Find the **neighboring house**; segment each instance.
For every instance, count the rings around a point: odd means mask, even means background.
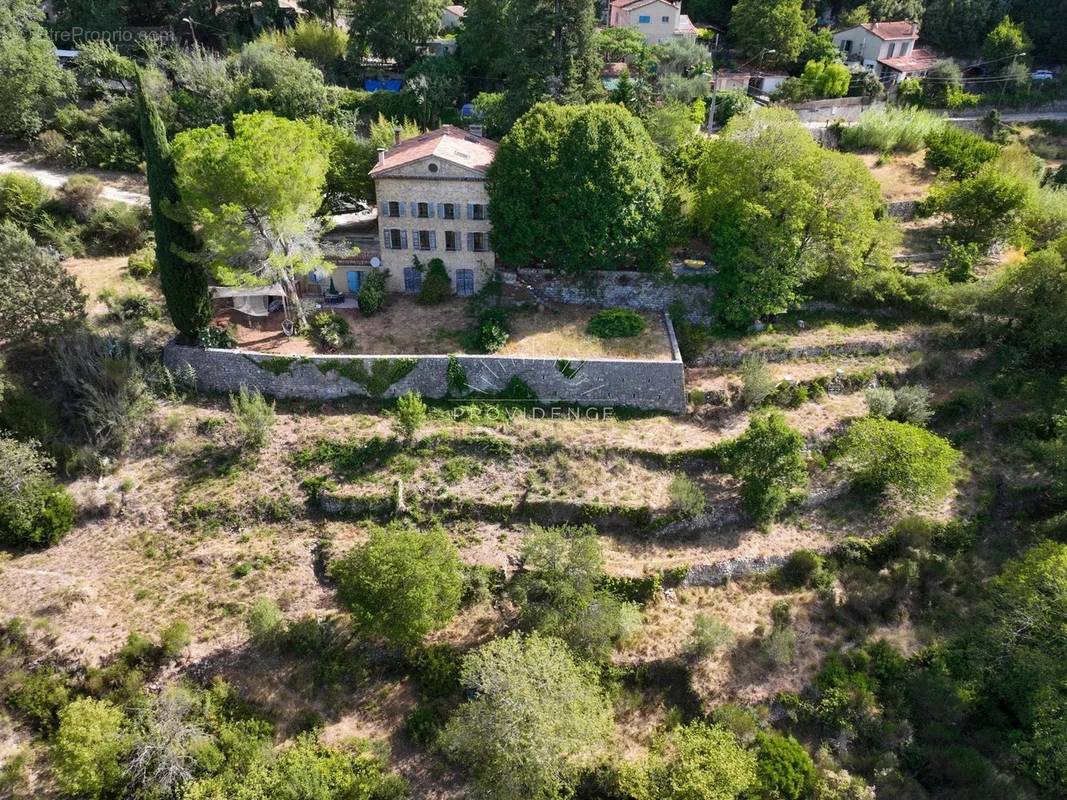
[[[843,53],[847,62],[857,62],[879,77],[883,77],[883,61],[904,58],[912,54],[919,36],[919,27],[917,23],[906,21],[866,23],[840,31],[833,35],[833,42]]]
[[[754,88],[762,94],[771,95],[787,81],[790,76],[784,73],[758,73],[753,80]]]
[[[612,0],[609,11],[609,27],[625,27],[634,29],[642,33],[650,46],[675,38],[696,40],[699,31],[685,14],[681,14],[681,2],[670,2],[666,0]]]
[[[446,31],[456,28],[462,21],[465,15],[465,7],[461,5],[448,5],[443,8],[441,15],[440,28]]]
[[[714,74],[714,88],[718,91],[738,91],[747,94],[753,77],[752,73],[744,72],[734,72],[716,71]]]
[[[374,179],[379,213],[379,236],[381,247],[381,266],[390,271],[389,291],[415,293],[420,289],[422,276],[413,266],[414,256],[424,265],[435,257],[444,262],[457,295],[470,295],[482,287],[495,269],[495,256],[491,249],[488,193],[486,186],[486,173],[495,156],[498,146],[496,142],[452,126],[446,126],[399,143],[387,151],[379,150],[378,162],[369,174]],[[357,269],[356,277],[346,276],[345,286],[336,287],[341,291],[355,291],[361,279]]]
[[[892,86],[909,77],[922,77],[940,58],[937,54],[922,48],[913,48],[907,55],[893,58],[883,58],[879,60],[879,76],[888,86]]]

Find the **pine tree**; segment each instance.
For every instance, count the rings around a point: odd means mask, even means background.
[[[141,72],[135,75],[138,113],[143,140],[153,229],[155,234],[156,252],[162,288],[170,316],[177,330],[187,339],[195,341],[199,331],[208,326],[213,318],[206,274],[201,266],[190,259],[189,254],[195,251],[198,244],[191,228],[175,216],[175,208],[180,198],[175,181],[175,170],[165,128],[155,103],[145,92]]]

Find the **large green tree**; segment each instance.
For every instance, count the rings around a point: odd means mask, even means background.
[[[137,107],[143,143],[157,261],[162,289],[170,317],[177,330],[188,339],[195,341],[200,331],[208,326],[213,315],[204,269],[192,256],[199,244],[188,222],[181,217],[179,206],[180,198],[175,178],[175,168],[165,128],[154,100],[146,93],[142,74],[138,71],[135,76]]]
[[[1001,18],[1011,11],[1012,0],[928,0],[923,18],[922,36],[925,42],[952,55],[964,56],[977,55],[987,34]]]
[[[731,472],[742,481],[741,495],[744,508],[762,525],[769,525],[783,509],[792,494],[804,488],[807,483],[807,473],[804,452],[804,440],[800,433],[790,427],[781,411],[771,413],[753,418],[745,433],[729,445],[727,459]]]
[[[354,0],[349,39],[350,55],[356,47],[355,55],[362,56],[367,49],[376,56],[388,59],[394,59],[404,67],[415,60],[419,46],[434,36],[439,30],[441,13],[446,4],[446,0],[363,0]]]
[[[456,35],[457,47],[457,56],[467,77],[496,82],[506,77],[505,63],[507,51],[505,43],[510,32],[508,22],[512,1],[508,0],[467,0],[463,24]],[[485,87],[478,81],[478,88]]]
[[[25,0],[0,0],[0,133],[20,137],[32,137],[44,127],[46,119],[54,108],[74,92],[74,78],[59,66],[55,53],[55,47],[40,23],[43,18],[39,5]]]
[[[455,549],[442,529],[436,528],[426,531],[394,527],[375,529],[366,543],[358,546],[331,566],[330,574],[336,580],[339,601],[351,614],[358,628],[363,631],[399,644],[415,644],[428,633],[445,625],[459,609],[463,586],[462,567]]]
[[[676,728],[657,742],[650,757],[646,777],[649,796],[662,800],[733,800],[757,783],[756,758],[742,746],[735,735],[720,726],[697,721]]]
[[[796,60],[804,45],[814,21],[813,14],[805,10],[802,0],[740,0],[733,8],[731,15],[730,33],[748,58],[758,58],[763,54],[764,64],[787,64]]]
[[[515,634],[493,640],[464,658],[460,678],[472,698],[453,714],[438,741],[446,756],[467,766],[477,780],[482,796],[496,800],[538,800],[562,796],[572,790],[581,772],[602,755],[613,728],[609,708],[592,671],[577,664],[561,641],[536,635]]]
[[[695,224],[711,244],[719,270],[715,309],[726,323],[740,327],[763,315],[784,311],[801,300],[804,283],[817,277],[838,284],[851,284],[870,262],[888,258],[885,249],[888,223],[883,220],[880,187],[857,157],[822,149],[790,111],[770,109],[733,118],[720,137],[708,147],[696,182]]]
[[[322,262],[317,239],[320,224],[316,215],[322,205],[328,162],[327,148],[312,124],[280,118],[266,111],[234,117],[232,138],[221,125],[179,133],[172,144],[181,201],[199,227],[204,246],[203,257],[214,276],[224,285],[266,286],[279,282],[286,291],[301,327],[306,327],[306,318],[297,293],[296,279]]]
[[[2,221],[0,225],[0,342],[25,343],[34,342],[42,344],[47,340],[76,326],[84,320],[86,299],[73,276],[65,270],[55,257],[39,247],[25,230],[11,221]]]
[[[620,267],[657,268],[665,258],[665,188],[659,156],[645,128],[626,109],[609,103],[567,107],[544,102],[531,109],[504,138],[489,173],[494,249],[504,262],[519,265],[541,263],[571,272]]]

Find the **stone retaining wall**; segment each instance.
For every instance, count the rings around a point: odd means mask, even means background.
[[[193,348],[170,343],[164,350],[164,363],[173,371],[187,364],[195,370],[200,389],[218,392],[235,392],[243,386],[277,398],[330,400],[353,396],[392,399],[411,389],[426,397],[440,399],[448,396],[447,371],[448,355],[279,357],[250,351]],[[539,406],[558,404],[591,407],[626,407],[684,413],[686,409],[683,366],[675,344],[673,360],[566,359],[480,355],[460,355],[455,358],[466,373],[470,399],[481,393],[499,395],[513,378],[521,379],[537,394]],[[669,321],[665,321],[673,346],[674,340]]]

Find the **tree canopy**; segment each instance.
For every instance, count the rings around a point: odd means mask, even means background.
[[[731,15],[730,31],[747,57],[755,59],[763,54],[764,64],[788,64],[796,60],[804,45],[814,21],[811,11],[805,11],[802,0],[739,0],[733,8]]]
[[[39,5],[18,0],[1,0],[0,5],[0,133],[22,137],[32,137],[44,127],[46,117],[63,100],[70,96],[74,89],[74,78],[59,66],[55,52],[55,46],[40,23],[44,16]]]
[[[571,272],[629,266],[648,270],[659,267],[665,259],[665,187],[658,153],[642,124],[622,107],[608,103],[566,107],[544,102],[531,109],[504,138],[488,175],[493,222],[494,250],[505,263],[520,265],[543,263]]]
[[[401,4],[394,0],[352,0],[350,50],[358,59],[368,47],[375,56],[387,59],[394,59],[402,65],[408,65],[416,59],[418,46],[425,43],[438,32],[442,10],[446,4],[446,0],[407,0]]]

